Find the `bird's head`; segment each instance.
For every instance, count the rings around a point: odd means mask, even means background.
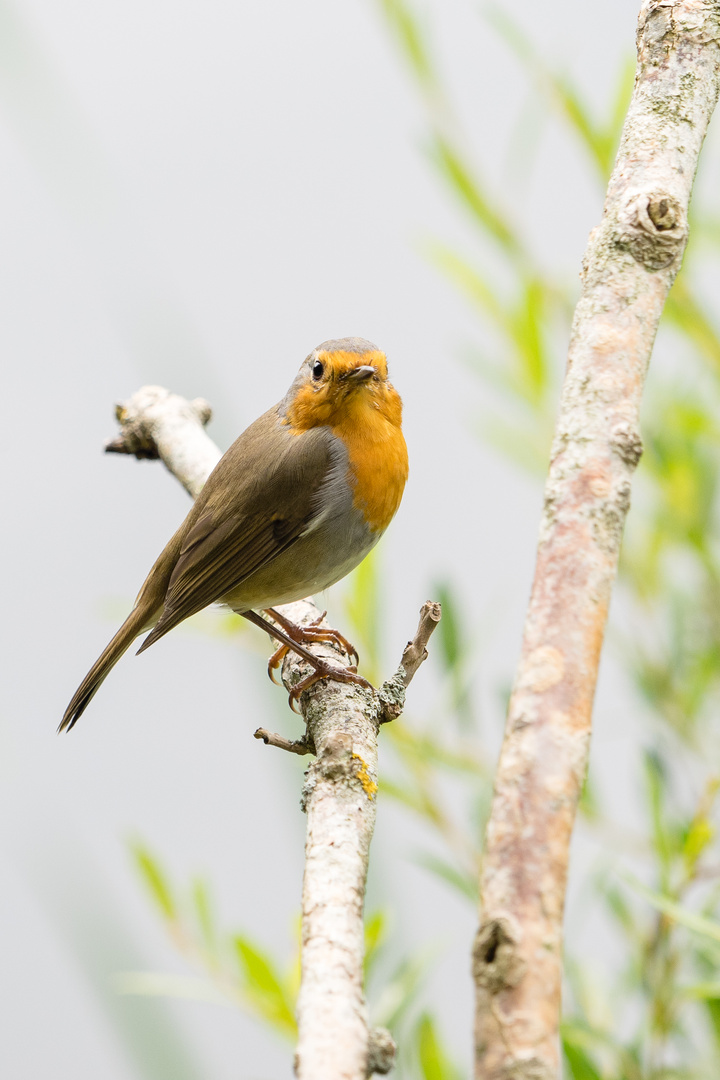
[[[348,423],[371,423],[380,417],[396,425],[400,425],[402,408],[399,396],[388,380],[386,355],[370,342],[361,338],[351,337],[326,341],[312,351],[303,363],[282,405],[286,421],[296,432],[319,426],[341,427]]]

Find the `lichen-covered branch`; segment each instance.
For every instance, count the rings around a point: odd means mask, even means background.
[[[398,672],[375,693],[349,683],[330,682],[312,687],[301,699],[309,743],[315,748],[316,758],[307,771],[302,803],[307,814],[306,855],[302,908],[302,976],[298,1007],[298,1043],[295,1067],[300,1080],[350,1080],[381,1071],[378,1057],[371,1047],[385,1046],[386,1073],[392,1065],[386,1043],[376,1031],[369,1037],[362,981],[364,948],[363,907],[370,844],[375,824],[377,781],[377,737],[380,724],[401,714],[405,689],[427,654],[425,647],[440,618],[440,605],[429,602],[422,607],[417,635],[406,647]],[[289,689],[309,673],[309,666],[298,656],[290,652],[283,662],[283,680]],[[306,600],[284,607],[282,612],[297,623],[308,624],[317,618],[317,608]],[[317,647],[319,654],[338,661],[338,654],[330,645]]]
[[[633,472],[643,450],[637,424],[641,391],[663,305],[680,264],[687,237],[688,204],[702,142],[718,96],[720,80],[720,4],[706,0],[644,0],[639,16],[637,78],[600,224],[591,235],[583,265],[582,294],[575,313],[560,412],[547,483],[533,587],[497,775],[481,876],[481,916],[472,959],[476,991],[476,1076],[488,1080],[556,1080],[560,1075],[558,1028],[560,1009],[562,922],[571,831],[588,758],[592,708],[599,658]]]
[[[394,1059],[394,1043],[385,1029],[369,1030],[362,980],[364,952],[363,909],[369,850],[375,823],[377,780],[377,736],[380,724],[401,715],[406,689],[426,655],[427,642],[440,617],[440,604],[428,603],[422,608],[416,637],[407,645],[397,672],[377,692],[352,684],[323,680],[301,695],[300,703],[307,731],[295,741],[258,727],[253,735],[267,744],[298,754],[317,754],[307,771],[302,803],[307,815],[306,864],[303,889],[302,938],[302,975],[298,1009],[299,1036],[295,1064],[298,1080],[363,1080],[373,1072],[389,1073]],[[158,387],[144,387],[117,410],[121,433],[106,449],[143,458],[159,458],[195,497],[221,454],[202,429],[211,414],[205,401],[189,402]],[[309,665],[291,651],[283,660],[283,679],[288,691],[310,672]],[[319,621],[321,614],[310,599],[277,609],[293,621],[304,624]],[[350,660],[329,644],[316,644],[310,649],[340,666]]]

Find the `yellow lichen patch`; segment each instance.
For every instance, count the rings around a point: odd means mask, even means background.
[[[373,781],[368,772],[366,764],[362,758],[353,752],[352,759],[359,763],[356,769],[356,775],[360,782],[367,796],[371,799],[375,797],[379,786]]]

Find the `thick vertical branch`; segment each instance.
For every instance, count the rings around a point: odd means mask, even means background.
[[[440,618],[440,604],[426,603],[414,639],[406,646],[397,672],[377,691],[323,679],[301,695],[301,707],[307,731],[294,741],[259,728],[254,735],[266,743],[298,754],[317,754],[307,772],[302,804],[308,815],[303,892],[302,975],[298,1011],[299,1037],[295,1064],[299,1080],[363,1080],[372,1073],[387,1073],[393,1066],[395,1047],[390,1035],[382,1029],[370,1030],[363,991],[364,932],[363,911],[370,845],[376,816],[377,768],[377,737],[380,724],[397,718],[402,712],[406,689],[427,654],[426,645]],[[193,497],[197,495],[221,454],[202,429],[211,412],[204,400],[189,402],[158,387],[144,387],[116,410],[122,432],[105,449],[146,458],[160,458]],[[283,662],[283,679],[288,690],[309,673],[309,665],[291,652]],[[288,618],[301,623],[317,622],[322,615],[311,600],[281,607]],[[314,645],[310,649],[338,665],[350,663],[330,646]]]
[[[560,1009],[562,921],[571,831],[587,763],[597,669],[633,472],[643,450],[637,425],[641,391],[662,308],[680,264],[686,241],[688,205],[700,150],[717,99],[720,80],[720,4],[706,0],[644,0],[639,17],[637,78],[600,224],[591,235],[583,265],[583,291],[575,313],[560,412],[547,483],[534,582],[525,627],[521,658],[512,694],[488,827],[481,879],[481,917],[472,960],[476,989],[476,1077],[495,1080],[552,1080],[560,1075],[558,1030]]]

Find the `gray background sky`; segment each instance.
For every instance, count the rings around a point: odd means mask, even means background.
[[[304,820],[296,808],[303,764],[253,742],[258,722],[293,735],[298,725],[264,675],[265,642],[246,635],[255,650],[213,633],[215,617],[181,628],[140,659],[125,658],[69,738],[54,735],[67,700],[127,609],[153,560],[188,508],[186,496],[159,466],[102,456],[102,443],[114,433],[113,404],[147,382],[211,400],[216,416],[210,431],[222,447],[283,393],[306,352],[325,338],[359,333],[384,347],[404,402],[412,472],[404,504],[383,545],[388,620],[386,670],[392,670],[435,579],[452,577],[480,642],[478,676],[492,718],[501,683],[512,675],[532,566],[540,492],[484,448],[471,429],[481,389],[456,360],[463,343],[478,336],[466,307],[419,254],[428,236],[463,242],[463,222],[433,178],[422,151],[425,120],[372,0],[241,3],[225,0],[0,0],[0,340],[3,380],[0,450],[4,481],[0,873],[2,877],[0,1068],[12,1078],[273,1078],[290,1077],[290,1053],[232,1008],[116,1000],[111,972],[130,969],[184,971],[129,866],[127,839],[138,835],[159,852],[178,881],[204,871],[213,883],[223,924],[244,929],[279,954],[290,945],[299,898]],[[429,0],[423,4],[438,56],[484,168],[549,264],[574,275],[603,200],[554,126],[528,109],[533,97],[515,62],[470,2]],[[369,906],[394,898],[399,936],[411,944],[441,943],[450,949],[433,976],[457,1059],[469,1062],[471,912],[405,858],[417,837],[402,815],[381,800]],[[637,0],[521,2],[503,3],[550,58],[563,58],[592,101],[604,102],[634,41]],[[597,760],[614,760],[625,720],[600,697]],[[539,142],[532,174],[512,175],[512,145],[530,129]],[[143,1067],[130,1050],[173,1023],[165,1058]],[[413,686],[412,707],[420,714],[437,689],[430,663]],[[487,742],[496,747],[500,728],[494,718]]]

